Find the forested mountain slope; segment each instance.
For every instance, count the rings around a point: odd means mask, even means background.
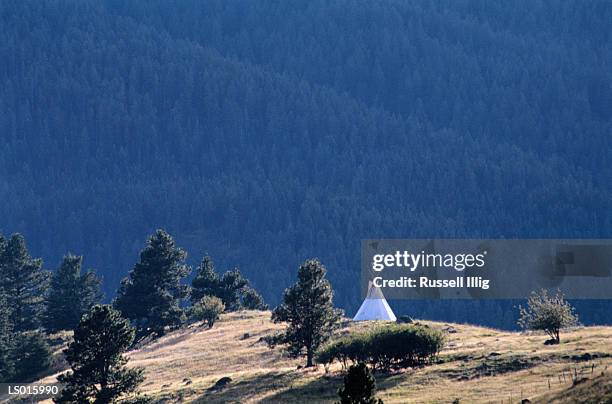
[[[187,38],[214,47],[224,54],[265,66],[343,91],[368,105],[382,107],[412,120],[424,118],[432,129],[446,128],[479,137],[492,136],[500,140],[507,139],[526,148],[550,155],[562,152],[574,162],[590,166],[603,163],[602,143],[577,141],[603,136],[610,128],[608,121],[612,115],[612,92],[609,75],[612,8],[604,2],[579,3],[556,1],[483,2],[479,1],[427,2],[342,0],[289,1],[184,1],[170,7],[162,0],[150,2],[119,2],[116,7],[121,13],[165,29],[176,38]],[[594,154],[593,159],[585,162],[577,149]]]
[[[607,2],[453,2],[412,3],[390,0],[370,2],[353,0],[281,1],[100,1],[46,0],[32,3],[13,0],[0,2],[0,231],[24,233],[34,256],[44,257],[47,268],[55,268],[66,251],[85,255],[85,263],[104,275],[106,295],[111,298],[152,229],[164,226],[190,254],[191,263],[208,251],[222,270],[237,265],[274,305],[304,258],[317,256],[327,265],[338,305],[354,311],[360,299],[355,283],[358,276],[361,238],[473,237],[611,237],[612,153],[611,7]],[[499,310],[488,303],[480,321],[505,327]],[[586,320],[604,321],[607,312],[598,308]],[[441,307],[426,314],[439,318],[448,312]],[[465,321],[460,308],[452,320]]]

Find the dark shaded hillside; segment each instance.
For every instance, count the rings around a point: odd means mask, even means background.
[[[599,149],[605,145],[592,140],[608,133],[612,116],[612,91],[609,74],[612,7],[606,2],[581,3],[557,1],[520,1],[511,3],[479,1],[412,2],[389,0],[372,2],[363,0],[269,1],[215,0],[207,2],[187,0],[169,8],[164,0],[150,2],[120,2],[115,7],[122,13],[165,29],[177,38],[188,38],[220,50],[223,54],[292,74],[312,82],[335,88],[371,106],[381,107],[411,119],[424,118],[433,129],[445,128],[479,137],[494,137],[546,155],[562,154],[578,165],[594,168],[603,164],[607,156]],[[592,158],[585,161],[577,151],[590,153]]]
[[[148,232],[165,226],[191,254],[192,263],[208,251],[222,270],[237,264],[274,305],[302,259],[316,255],[326,264],[340,305],[353,311],[358,303],[359,240],[374,237],[609,237],[611,233],[612,86],[609,73],[611,60],[609,3],[525,3],[509,9],[500,2],[454,2],[414,6],[394,1],[264,1],[102,2],[46,0],[39,2],[4,1],[0,6],[0,192],[0,231],[25,233],[34,254],[44,257],[48,267],[57,267],[61,255],[69,251],[85,255],[85,262],[104,276],[106,292],[110,297],[135,260]],[[512,319],[500,319],[498,305],[487,303],[481,308],[483,323],[509,326]],[[604,309],[589,313],[585,321],[611,321]],[[430,317],[449,316],[443,306],[435,306]]]

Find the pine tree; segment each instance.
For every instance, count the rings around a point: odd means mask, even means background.
[[[12,359],[13,335],[12,326],[10,322],[10,312],[8,308],[6,294],[2,288],[0,288],[0,383],[10,380],[14,372],[14,364]]]
[[[85,274],[81,275],[79,287],[79,298],[81,310],[79,318],[88,311],[95,305],[100,303],[104,296],[101,290],[102,283],[102,279],[96,275],[94,271],[90,269]]]
[[[223,302],[227,310],[232,311],[239,310],[241,307],[241,298],[242,292],[248,285],[248,280],[244,278],[238,268],[225,272],[221,278],[217,295]]]
[[[266,305],[263,298],[256,290],[249,286],[248,286],[243,289],[242,294],[242,306],[247,309],[252,310],[268,310],[268,305]]]
[[[140,255],[140,260],[130,272],[129,276],[122,281],[115,303],[115,307],[120,310],[125,317],[135,322],[140,334],[156,333],[158,335],[162,335],[166,326],[174,327],[178,326],[186,319],[181,306],[182,299],[186,298],[188,293],[187,287],[181,284],[181,280],[189,274],[189,269],[184,262],[186,255],[185,251],[175,246],[173,238],[163,230],[158,230],[149,238],[145,248]]]
[[[144,379],[142,368],[127,368],[128,359],[122,355],[133,343],[135,333],[128,320],[122,318],[119,312],[108,305],[96,305],[81,320],[74,332],[74,339],[65,351],[66,358],[72,370],[58,377],[58,381],[65,384],[60,396],[53,400],[57,403],[82,403],[93,402],[102,404],[114,402],[123,395],[134,392]]]
[[[287,329],[280,337],[279,342],[288,344],[290,354],[295,357],[306,354],[307,359],[307,367],[313,366],[313,356],[316,349],[330,338],[333,331],[337,326],[341,315],[341,311],[333,307],[333,291],[330,283],[325,277],[327,269],[316,259],[311,259],[304,262],[299,269],[297,283],[285,290],[282,304],[273,311],[272,319],[275,323],[282,322],[289,322]]]
[[[48,330],[53,332],[58,330],[73,329],[79,321],[81,312],[78,291],[80,278],[81,262],[81,257],[69,255],[64,257],[63,261],[60,267],[52,276],[49,295],[47,299],[47,307],[45,315],[45,326]]]
[[[4,289],[0,286],[0,383],[13,381],[18,382],[22,382],[27,381],[37,374],[49,368],[51,358],[51,354],[47,343],[39,332],[14,332],[10,317],[11,311],[8,303],[9,297]]]
[[[12,380],[16,382],[21,382],[33,380],[39,374],[49,369],[52,357],[51,351],[48,344],[40,332],[37,331],[33,332],[24,332],[16,336],[15,347],[13,353],[14,373]]]
[[[82,315],[87,312],[94,305],[100,302],[101,298],[100,285],[100,280],[91,270],[81,276],[82,257],[69,254],[64,257],[62,264],[52,277],[50,291],[47,300],[47,307],[45,315],[45,327],[50,331],[54,331],[72,329],[77,325]]]
[[[197,304],[204,296],[215,296],[221,299],[226,310],[233,311],[238,310],[244,307],[248,309],[261,310],[265,310],[269,307],[264,303],[263,299],[254,289],[249,286],[249,282],[243,276],[238,268],[226,272],[220,277],[216,272],[211,257],[207,255],[203,259],[201,263],[198,267],[196,276],[192,282],[191,291],[191,299],[192,305]]]
[[[344,386],[339,389],[338,393],[341,399],[339,404],[382,404],[383,401],[375,398],[375,394],[376,386],[375,379],[367,366],[363,363],[359,363],[349,367],[347,374],[344,378]]]
[[[29,255],[23,235],[15,234],[7,241],[3,241],[0,253],[0,286],[10,298],[7,303],[11,323],[16,331],[32,330],[39,327],[45,307],[45,297],[48,287],[49,273],[42,270],[42,260],[33,258]]]
[[[191,302],[193,306],[205,296],[217,296],[219,288],[220,279],[214,268],[214,264],[210,256],[206,255],[202,260],[200,265],[196,268],[196,275],[192,281],[191,290]]]

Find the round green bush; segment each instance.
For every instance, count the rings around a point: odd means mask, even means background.
[[[442,331],[418,325],[391,325],[378,328],[368,332],[350,335],[331,342],[318,351],[316,358],[318,362],[326,365],[338,361],[346,368],[348,361],[353,363],[364,362],[370,364],[373,369],[388,370],[425,365],[435,358],[443,347],[445,342],[445,336]]]

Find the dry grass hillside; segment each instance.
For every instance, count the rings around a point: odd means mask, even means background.
[[[534,402],[550,403],[575,402],[612,403],[612,327],[588,327],[571,330],[562,334],[562,344],[555,346],[544,346],[545,335],[508,332],[473,326],[422,321],[430,326],[446,329],[451,325],[456,332],[449,334],[449,342],[435,365],[391,374],[376,373],[379,395],[386,403],[450,403],[457,399],[462,403],[487,402],[502,402],[515,403],[527,398]],[[271,350],[259,339],[282,327],[270,322],[270,312],[239,312],[223,316],[213,329],[194,327],[174,332],[129,354],[132,365],[146,367],[146,379],[141,389],[159,402],[200,402],[204,403],[249,402],[330,403],[337,399],[336,392],[343,380],[340,367],[332,367],[327,374],[322,365],[315,369],[297,369],[303,360],[290,359],[279,348]],[[347,322],[341,332],[346,333],[374,325]],[[224,388],[212,389],[213,384],[223,377],[233,379]]]

